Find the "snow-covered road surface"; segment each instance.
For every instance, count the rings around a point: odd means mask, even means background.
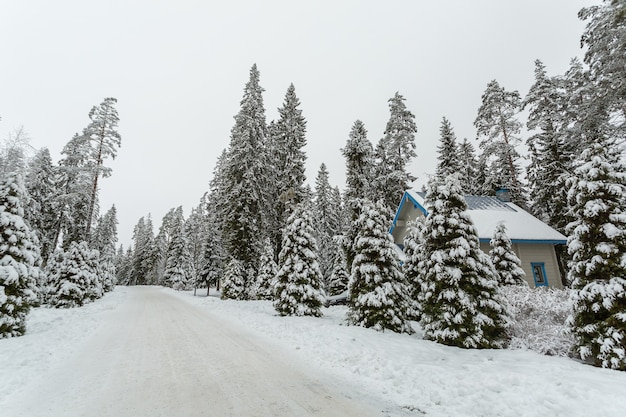
[[[373,410],[361,401],[352,398],[348,387],[339,387],[327,377],[316,373],[314,363],[305,371],[296,361],[240,328],[233,328],[201,308],[190,304],[156,287],[129,288],[129,295],[83,345],[77,348],[75,354],[46,372],[34,383],[9,398],[0,414],[7,416],[301,416],[380,416],[382,412]]]

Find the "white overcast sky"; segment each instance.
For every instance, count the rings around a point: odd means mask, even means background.
[[[321,162],[328,164],[332,185],[344,186],[345,164],[340,152],[355,119],[362,119],[374,144],[382,137],[388,115],[388,100],[397,91],[403,94],[418,126],[416,159],[411,167],[420,185],[434,169],[441,117],[449,118],[459,139],[475,139],[473,123],[485,86],[494,78],[505,88],[526,94],[533,81],[534,59],[543,60],[550,74],[562,74],[573,56],[582,56],[579,39],[585,24],[577,19],[578,9],[601,2],[597,0],[406,0],[368,1],[360,0],[310,1],[74,0],[3,0],[0,4],[0,139],[6,139],[17,127],[24,126],[35,148],[48,147],[56,163],[66,142],[89,123],[88,111],[107,97],[117,97],[122,146],[115,161],[107,161],[114,174],[101,182],[100,200],[103,213],[114,203],[118,209],[120,243],[128,246],[136,220],[151,212],[157,233],[163,215],[171,208],[183,204],[186,216],[207,189],[217,157],[228,144],[230,131],[253,62],[259,66],[268,122],[275,119],[289,84],[293,81],[307,123],[307,177],[312,187]]]

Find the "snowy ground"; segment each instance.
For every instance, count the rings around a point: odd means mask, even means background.
[[[595,368],[564,358],[543,356],[532,352],[515,350],[463,350],[421,340],[421,335],[400,335],[341,325],[347,308],[339,306],[324,309],[324,318],[277,317],[268,301],[237,302],[163,289],[151,290],[168,296],[163,315],[142,310],[141,303],[128,310],[137,289],[118,287],[115,292],[86,307],[68,310],[34,309],[29,321],[29,333],[22,338],[0,340],[0,414],[14,416],[25,408],[25,403],[47,403],[59,414],[20,414],[25,415],[76,415],[62,412],[66,399],[52,399],[55,391],[51,386],[68,384],[71,401],[78,402],[81,382],[73,381],[91,373],[91,380],[82,380],[93,389],[99,383],[98,374],[119,379],[121,386],[108,387],[112,396],[127,383],[135,383],[131,396],[138,396],[142,386],[156,393],[169,379],[150,381],[124,371],[133,367],[133,363],[156,357],[153,368],[168,370],[161,378],[191,380],[203,390],[204,376],[213,375],[225,360],[218,351],[195,352],[204,359],[194,367],[185,361],[166,359],[177,349],[167,345],[179,346],[203,346],[218,338],[229,339],[228,353],[242,360],[257,363],[252,353],[260,350],[266,355],[278,354],[287,366],[286,374],[305,366],[309,370],[284,384],[291,396],[296,381],[306,380],[305,387],[333,399],[351,397],[366,408],[377,406],[376,416],[622,416],[626,407],[626,373]],[[132,330],[144,341],[126,340],[124,344],[112,342],[111,347],[103,346],[121,316],[133,313],[122,327],[131,328],[136,316],[153,317],[156,326],[149,331]],[[166,337],[157,330],[183,313],[206,328],[206,338],[193,327],[185,327],[177,337]],[[201,396],[180,392],[169,400],[200,401],[195,410],[210,410],[211,398],[208,392]],[[121,362],[108,364],[87,360],[86,350]],[[104,405],[91,409],[83,402],[82,415],[108,415]],[[115,405],[122,397],[90,399]],[[271,376],[276,365],[258,369],[267,376]],[[231,331],[245,337],[245,341],[233,342]],[[280,415],[267,411],[242,415]],[[166,401],[168,396],[163,396],[149,401]],[[183,308],[183,304],[194,304],[194,309]],[[218,321],[231,324],[218,328]],[[236,384],[230,384],[230,391],[238,389]],[[320,410],[312,407],[308,416]],[[168,415],[164,409],[154,415]]]

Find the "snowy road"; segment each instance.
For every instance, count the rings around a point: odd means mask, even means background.
[[[12,416],[287,416],[380,416],[381,412],[368,409],[366,405],[350,399],[343,389],[324,378],[302,369],[288,357],[240,329],[228,327],[207,312],[155,287],[132,288],[129,297],[71,358],[41,377],[40,381],[20,392],[8,406]]]

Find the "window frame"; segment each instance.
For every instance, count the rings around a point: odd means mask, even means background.
[[[545,264],[544,262],[531,262],[531,269],[533,276],[535,287],[538,287],[549,286],[548,282],[548,278],[546,273]],[[536,271],[536,267],[539,267],[543,278],[543,282],[538,281],[539,276],[538,278]]]

